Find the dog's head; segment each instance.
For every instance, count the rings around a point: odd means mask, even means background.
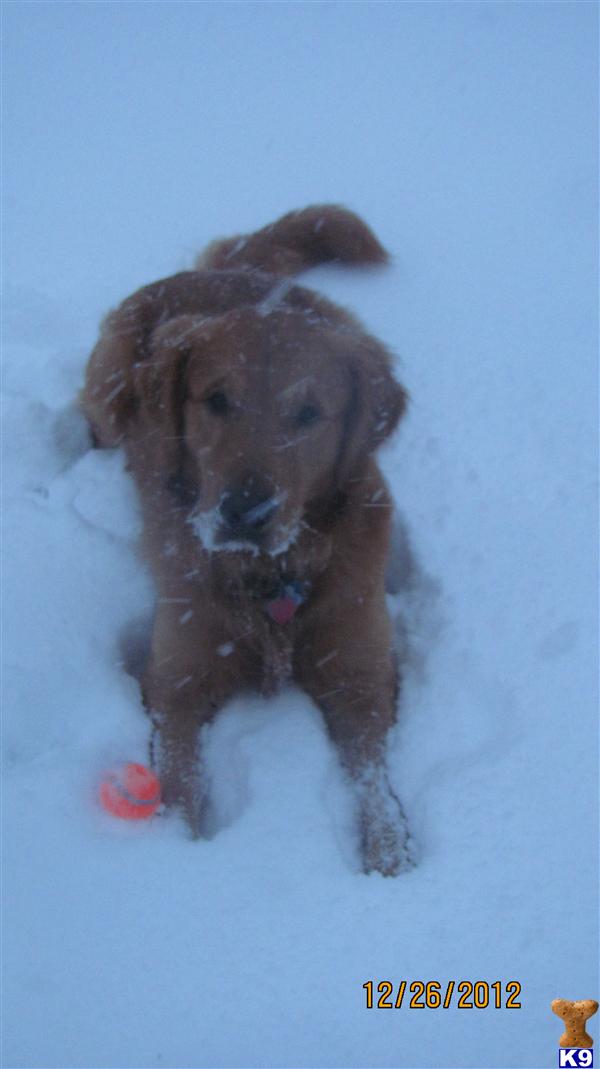
[[[132,362],[126,385],[112,398],[121,415],[107,412],[114,435],[147,442],[148,456],[171,490],[174,502],[186,509],[204,548],[261,551],[274,555],[284,550],[295,538],[304,519],[338,497],[366,459],[393,431],[406,405],[406,392],[392,377],[387,351],[375,340],[362,332],[349,317],[329,318],[284,306],[261,315],[260,306],[233,310],[219,316],[180,315],[153,329],[146,343],[147,351]]]

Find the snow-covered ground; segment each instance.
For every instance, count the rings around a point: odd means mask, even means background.
[[[587,3],[3,3],[4,12],[4,786],[4,1067],[537,1067],[554,1065],[561,1023],[548,1009],[552,998],[597,998],[596,225],[596,5]],[[323,201],[341,202],[362,214],[395,256],[392,268],[371,273],[315,272],[306,280],[352,308],[398,353],[398,372],[412,393],[410,417],[382,460],[428,580],[408,615],[417,657],[409,668],[390,764],[421,852],[418,869],[396,880],[356,872],[346,789],[317,712],[300,692],[231,704],[211,733],[210,762],[222,828],[211,842],[191,843],[174,817],[129,827],[100,812],[93,792],[102,769],[116,759],[144,759],[148,729],[135,683],[122,669],[122,638],[152,607],[152,585],[135,556],[136,503],[119,454],[90,452],[69,411],[102,313],[138,286],[191,264],[195,253],[214,235],[256,228],[289,209]],[[521,1009],[366,1009],[363,984],[368,980],[519,981]]]

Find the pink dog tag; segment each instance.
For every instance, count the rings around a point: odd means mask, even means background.
[[[269,615],[277,624],[284,624],[290,621],[294,616],[298,608],[298,604],[291,596],[286,596],[272,601],[267,604],[266,608]]]

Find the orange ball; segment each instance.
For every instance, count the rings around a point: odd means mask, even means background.
[[[121,766],[106,773],[100,785],[100,800],[104,809],[113,815],[125,820],[138,820],[147,819],[155,813],[161,801],[160,783],[157,776],[149,769],[138,763],[126,763]]]

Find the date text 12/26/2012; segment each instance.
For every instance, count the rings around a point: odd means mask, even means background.
[[[369,980],[362,985],[366,993],[366,1008],[391,1009],[409,1008],[414,1009],[448,1009],[452,1006],[461,1009],[520,1009],[521,984],[516,980],[488,982],[483,980],[439,981],[404,980],[394,983],[388,980],[377,981]]]

